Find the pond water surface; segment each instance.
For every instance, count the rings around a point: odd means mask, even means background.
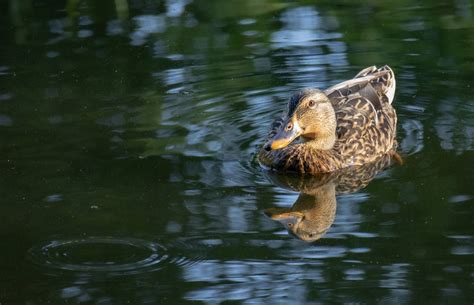
[[[207,304],[472,304],[474,300],[474,20],[473,1],[371,1],[362,5],[357,1],[318,1],[212,1],[200,0],[160,1],[45,1],[13,0],[0,2],[0,205],[2,245],[0,255],[0,304],[179,304],[191,302]],[[304,178],[268,175],[253,159],[274,117],[280,114],[292,92],[307,86],[325,88],[350,77],[366,66],[390,64],[398,79],[394,104],[399,116],[398,139],[405,165],[394,165],[366,181],[356,178],[360,187],[343,191],[339,180],[314,187]],[[305,208],[305,204],[313,208],[316,241],[308,243],[291,230],[288,220],[280,221],[278,212]]]

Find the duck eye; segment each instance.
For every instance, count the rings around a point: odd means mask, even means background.
[[[291,122],[287,124],[286,129],[288,131],[292,129],[293,127],[292,123]]]
[[[310,100],[308,103],[308,106],[312,108],[313,107],[315,106],[316,102],[314,100]]]

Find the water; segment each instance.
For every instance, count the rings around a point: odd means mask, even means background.
[[[470,1],[399,3],[318,2],[248,1],[70,1],[66,2],[13,0],[0,3],[0,204],[2,247],[0,258],[0,304],[171,304],[194,303],[339,304],[471,304],[474,300],[473,162],[474,158],[474,4]],[[280,184],[254,162],[255,153],[273,118],[281,112],[291,92],[309,86],[324,88],[351,77],[363,67],[388,64],[395,70],[398,86],[394,104],[399,115],[398,138],[405,164],[391,166],[359,189],[338,192],[317,241],[308,244],[287,231],[288,223],[272,220],[270,211],[293,208],[301,190]],[[335,185],[325,185],[326,194],[333,194]]]

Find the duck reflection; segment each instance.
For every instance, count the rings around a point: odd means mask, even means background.
[[[401,164],[401,158],[397,155],[392,154],[383,156],[374,162],[360,166],[348,168],[332,173],[313,176],[289,175],[285,175],[274,172],[267,172],[267,177],[275,184],[286,189],[300,192],[299,196],[291,208],[285,208],[273,207],[265,210],[265,214],[272,219],[281,223],[291,234],[304,241],[311,242],[318,240],[328,231],[335,219],[337,202],[336,195],[341,194],[353,193],[367,186],[376,175],[391,165],[395,161]]]

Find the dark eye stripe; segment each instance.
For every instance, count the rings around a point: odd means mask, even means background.
[[[288,116],[290,117],[294,115],[297,110],[300,117],[301,113],[297,108],[303,103],[305,103],[305,106],[309,106],[308,99],[313,100],[314,104],[313,107],[321,103],[327,102],[328,100],[324,98],[324,94],[320,91],[316,89],[304,89],[304,90],[297,92],[291,96],[290,100],[288,104]],[[321,97],[322,101],[319,100]]]
[[[309,109],[305,107],[303,108],[301,108],[297,109],[297,110],[296,114],[298,118],[301,118],[308,110],[309,112]]]

